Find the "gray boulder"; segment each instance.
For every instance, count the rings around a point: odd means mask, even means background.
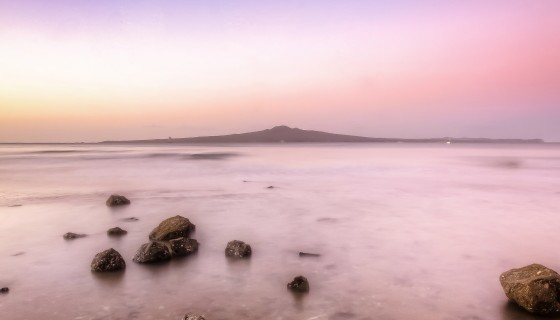
[[[233,240],[228,243],[225,250],[225,255],[228,257],[239,258],[243,258],[250,257],[252,253],[251,246],[247,244],[242,241],[237,240]]]
[[[141,263],[150,263],[168,260],[171,259],[171,253],[169,249],[165,244],[157,242],[149,242],[151,243],[146,243],[141,246],[136,253],[133,259],[134,262]]]
[[[309,292],[310,289],[308,280],[305,277],[301,276],[296,276],[293,281],[287,284],[287,288],[292,291],[295,292],[302,293]]]
[[[118,252],[112,248],[107,250],[106,250],[97,254],[92,261],[91,266],[91,270],[97,272],[108,272],[121,270],[126,268],[126,264],[125,261],[119,252]]]
[[[178,239],[173,239],[169,241],[169,245],[171,250],[172,256],[183,256],[188,255],[197,251],[199,244],[197,240],[193,239],[181,238],[176,238]]]
[[[115,227],[113,228],[109,228],[111,229],[107,230],[107,234],[110,236],[119,236],[127,234],[127,231],[119,227]]]
[[[130,204],[130,200],[125,197],[121,195],[113,194],[106,200],[106,205],[109,206],[115,206],[126,205]]]
[[[63,235],[63,237],[64,239],[69,240],[80,238],[86,237],[88,235],[84,234],[79,234],[71,232],[69,232]]]
[[[204,320],[206,319],[202,316],[198,315],[191,315],[187,314],[181,319],[184,320]]]
[[[169,218],[161,222],[149,235],[149,239],[153,241],[164,241],[184,237],[188,237],[191,232],[195,230],[195,225],[190,222],[187,218],[177,215],[177,216]]]
[[[559,293],[560,287],[560,275],[554,271],[539,264],[533,264],[522,268],[509,270],[501,274],[500,279],[501,284],[507,297],[531,313],[542,314],[548,314],[560,311]]]

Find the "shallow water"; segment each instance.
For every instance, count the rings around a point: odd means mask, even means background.
[[[507,301],[497,279],[502,271],[536,262],[560,271],[560,259],[556,257],[560,208],[560,146],[360,144],[302,145],[265,146],[0,145],[0,287],[10,286],[10,294],[0,295],[0,318],[8,319],[179,319],[187,312],[203,314],[209,319],[503,319],[534,319]],[[133,255],[159,221],[180,213],[198,226],[194,237],[201,243],[198,254],[158,265],[139,265],[132,262]],[[127,260],[127,271],[113,274],[94,274],[88,268],[95,253],[113,247]],[[254,254],[250,260],[230,261],[223,256],[226,243],[234,238],[250,243]],[[300,273],[310,279],[311,293],[297,298],[286,290],[286,284]],[[123,208],[107,208],[104,202],[111,193],[125,194],[133,203]],[[117,225],[129,231],[123,238],[107,238],[106,230]],[[89,234],[87,238],[65,241],[61,236],[68,231]],[[298,251],[320,253],[321,257],[298,257]],[[140,219],[135,222],[123,221],[131,216]]]

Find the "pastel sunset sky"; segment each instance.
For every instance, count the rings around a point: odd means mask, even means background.
[[[366,136],[415,138],[440,137],[543,138],[548,141],[560,141],[560,0],[492,0],[292,1],[170,0],[166,1],[110,0],[0,0],[0,142],[67,142],[179,137],[223,134],[259,130],[282,124],[300,128]]]

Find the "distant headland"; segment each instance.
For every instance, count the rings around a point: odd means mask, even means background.
[[[154,139],[144,140],[104,141],[99,143],[106,144],[135,143],[240,143],[400,143],[398,142],[407,143],[516,143],[529,144],[544,143],[543,139],[500,139],[478,138],[453,138],[449,137],[421,139],[385,138],[366,137],[331,133],[311,130],[305,130],[281,125],[265,130],[252,132],[214,136],[205,136],[181,138]]]

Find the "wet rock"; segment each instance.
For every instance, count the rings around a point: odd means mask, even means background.
[[[187,314],[181,319],[184,320],[204,320],[206,319],[202,316],[198,315],[191,315]]]
[[[501,274],[500,279],[501,284],[507,297],[531,313],[542,314],[547,314],[560,311],[559,293],[560,289],[560,275],[554,271],[539,264],[533,264],[522,268],[509,270]]]
[[[272,186],[268,186],[267,189],[273,189],[276,187]]]
[[[135,222],[139,220],[138,218],[134,217],[130,217],[122,219],[123,221],[130,222]]]
[[[225,250],[225,254],[227,257],[242,258],[250,257],[252,253],[251,247],[247,244],[242,241],[237,240],[233,240],[228,243]]]
[[[146,243],[141,246],[136,253],[133,259],[134,262],[141,263],[150,263],[168,260],[171,259],[171,253],[169,249],[165,244],[157,242],[149,242],[151,243]]]
[[[195,230],[195,225],[190,222],[187,218],[177,215],[177,216],[169,218],[161,222],[149,235],[149,239],[153,241],[162,241],[174,239],[184,237],[188,237],[191,232]]]
[[[69,232],[63,235],[63,237],[64,239],[69,240],[73,239],[82,238],[88,236],[85,234],[79,234],[71,232]]]
[[[299,252],[299,256],[302,257],[319,257],[322,255],[314,253]]]
[[[5,294],[9,292],[9,288],[7,287],[3,287],[1,288],[0,289],[0,293]]]
[[[174,239],[169,241],[169,245],[171,250],[172,256],[183,256],[188,255],[197,251],[199,245],[198,241],[194,239],[182,238]]]
[[[117,271],[125,269],[126,265],[125,261],[119,252],[118,252],[112,248],[107,250],[106,250],[97,254],[92,261],[91,266],[91,270],[97,272],[106,272]]]
[[[113,228],[109,228],[111,229],[107,230],[107,234],[110,236],[119,236],[127,234],[127,231],[119,227],[115,227]]]
[[[292,291],[301,293],[308,292],[310,289],[308,280],[305,277],[301,276],[296,276],[293,281],[287,284],[287,288]]]
[[[106,201],[106,205],[109,206],[115,206],[126,205],[130,204],[130,200],[123,196],[114,194],[115,195],[111,195]]]

